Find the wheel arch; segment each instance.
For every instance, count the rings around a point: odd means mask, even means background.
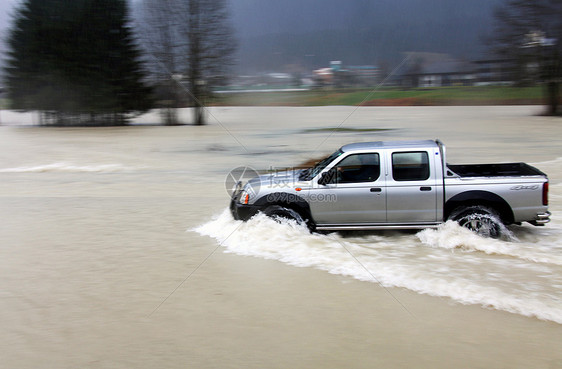
[[[504,224],[509,224],[514,222],[514,215],[512,209],[505,199],[494,193],[488,191],[476,190],[462,192],[454,196],[445,203],[444,214],[444,219],[448,219],[452,212],[456,209],[462,206],[477,206],[477,205],[489,207],[497,211],[500,215],[501,219]]]
[[[264,209],[269,206],[277,205],[291,209],[297,212],[303,219],[309,227],[313,227],[315,223],[313,219],[312,219],[310,207],[307,201],[299,195],[282,192],[274,192],[276,193],[271,193],[262,197],[255,202],[255,206],[259,206],[260,209]]]

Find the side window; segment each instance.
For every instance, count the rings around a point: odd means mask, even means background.
[[[428,152],[398,152],[392,154],[392,167],[393,179],[396,181],[413,181],[426,180],[430,177],[429,160]]]
[[[372,182],[378,179],[380,175],[380,163],[379,154],[375,153],[369,153],[367,154],[352,154],[345,158],[339,163],[336,165],[337,177],[337,183],[349,183]]]

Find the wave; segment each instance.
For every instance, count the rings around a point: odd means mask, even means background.
[[[562,240],[562,233],[558,231],[548,230],[543,234],[544,237],[541,244],[527,244],[522,241],[517,233],[521,233],[521,237],[534,238],[532,235],[526,235],[524,230],[514,233],[510,231],[509,242],[501,240],[483,238],[464,228],[452,221],[448,221],[435,229],[427,229],[420,232],[416,235],[423,244],[432,247],[452,250],[457,249],[464,251],[471,252],[479,251],[491,255],[497,255],[513,257],[533,262],[558,265],[562,266],[562,254],[558,242],[552,243],[548,242],[548,235],[555,236],[556,241]]]
[[[532,163],[530,164],[534,166],[547,165],[553,165],[562,164],[562,157],[558,157],[558,158],[550,160],[539,162]]]
[[[32,173],[55,172],[95,172],[102,173],[131,171],[137,169],[119,164],[109,164],[87,165],[78,165],[62,162],[58,162],[56,163],[33,166],[26,166],[10,168],[0,168],[0,173]]]
[[[519,243],[484,239],[453,223],[446,223],[438,230],[425,230],[416,234],[406,233],[378,233],[367,235],[355,234],[347,235],[310,233],[305,227],[290,221],[279,223],[265,216],[259,214],[247,222],[235,221],[227,209],[212,220],[192,230],[202,235],[215,238],[226,252],[275,260],[298,267],[310,267],[364,281],[374,282],[385,287],[405,288],[418,293],[448,298],[463,304],[474,304],[562,324],[562,293],[554,287],[562,283],[560,272],[560,248],[555,256],[548,256],[546,249],[535,253],[526,246],[522,248]]]

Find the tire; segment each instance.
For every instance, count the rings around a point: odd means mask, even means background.
[[[449,217],[449,219],[456,221],[459,225],[468,229],[483,237],[498,238],[502,237],[502,231],[505,227],[501,221],[499,214],[493,209],[483,206],[476,205],[472,206],[461,207],[454,210]]]
[[[277,221],[284,219],[294,220],[297,224],[302,224],[306,225],[306,223],[299,213],[292,209],[288,208],[278,205],[271,205],[264,209],[263,213],[267,216]]]

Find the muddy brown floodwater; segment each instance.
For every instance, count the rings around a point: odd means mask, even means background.
[[[514,107],[423,107],[211,108],[208,127],[165,127],[148,125],[159,120],[150,113],[135,120],[141,125],[121,128],[44,128],[31,126],[33,116],[1,111],[0,139],[0,368],[521,368],[562,368],[562,163],[562,120],[539,116],[540,107]],[[279,224],[260,216],[247,223],[235,222],[225,210],[229,201],[224,182],[228,171],[243,164],[258,169],[289,167],[330,153],[343,144],[360,141],[440,138],[447,146],[449,163],[530,162],[550,177],[552,222],[542,229],[528,225],[511,227],[512,241],[484,240],[448,222],[438,230],[317,235],[290,224]],[[329,133],[324,128],[346,128]]]

